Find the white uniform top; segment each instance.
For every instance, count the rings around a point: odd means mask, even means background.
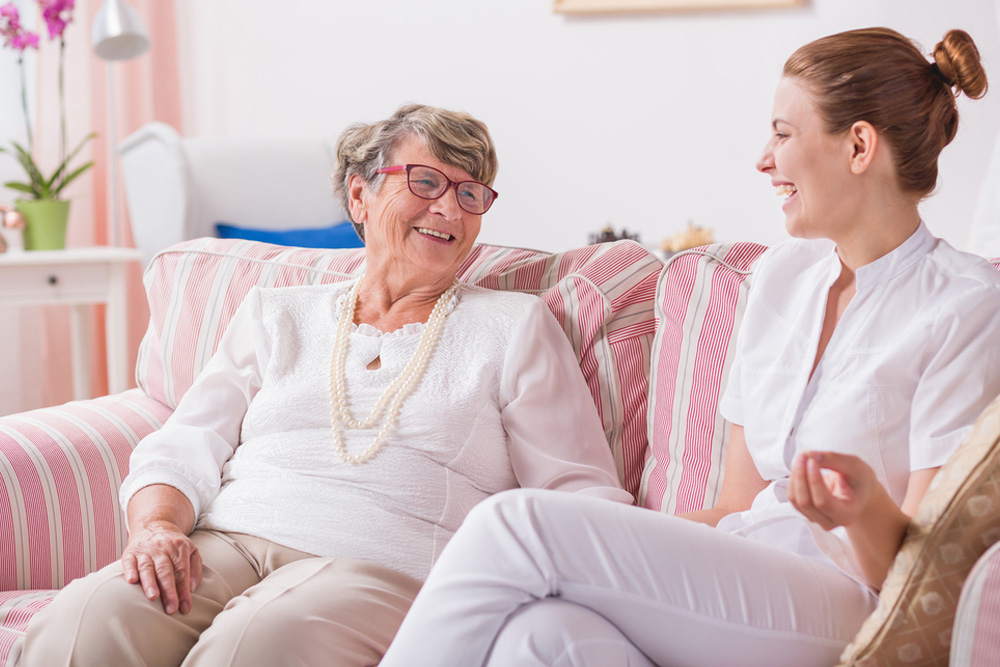
[[[123,508],[138,489],[157,482],[178,488],[193,504],[200,527],[250,534],[315,555],[359,558],[379,563],[423,580],[437,556],[474,504],[496,492],[519,486],[567,490],[631,503],[631,495],[622,490],[594,403],[565,335],[540,299],[529,295],[493,291],[466,285],[460,286],[424,376],[404,403],[396,425],[376,457],[361,465],[346,464],[335,451],[331,433],[329,387],[331,355],[337,319],[352,283],[252,290],[234,316],[215,354],[162,429],[143,439],[131,457],[131,472],[120,489]],[[346,365],[346,388],[353,417],[363,419],[412,357],[425,326],[419,322],[385,334],[366,324],[352,330]],[[362,454],[377,434],[378,425],[369,431],[345,431],[344,440],[348,453]],[[380,369],[365,368],[378,355]]]
[[[863,581],[844,530],[825,531],[803,518],[786,499],[787,479],[794,456],[800,451],[825,450],[857,455],[870,465],[897,504],[902,504],[910,472],[942,465],[967,433],[977,416],[1000,391],[1000,274],[984,259],[958,251],[934,236],[923,225],[894,251],[856,271],[856,293],[842,316],[811,379],[809,374],[816,355],[830,288],[842,269],[833,242],[793,240],[770,249],[755,273],[729,382],[719,409],[727,420],[744,427],[748,449],[761,476],[771,484],[756,497],[750,510],[725,517],[718,528],[762,540],[789,551],[828,558],[847,573]]]

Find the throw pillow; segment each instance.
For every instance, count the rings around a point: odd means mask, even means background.
[[[963,583],[978,558],[1000,538],[1000,401],[998,397],[978,418],[969,436],[936,475],[918,509],[881,591],[878,605],[841,657],[841,667],[867,667],[905,665],[947,665],[956,609]]]
[[[243,227],[221,222],[216,224],[216,232],[221,239],[242,239],[287,246],[314,248],[356,248],[364,246],[350,222],[345,221],[331,226],[310,228],[289,228],[263,229]]]
[[[739,326],[745,308],[751,268],[766,248],[754,243],[715,244],[681,252],[670,258],[660,275],[656,295],[656,330],[652,353],[647,424],[649,450],[643,470],[638,502],[641,506],[672,514],[712,507],[715,502],[722,476],[725,449],[729,435],[729,425],[718,413],[717,405],[725,388]]]

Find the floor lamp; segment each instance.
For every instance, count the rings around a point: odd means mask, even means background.
[[[109,241],[112,246],[119,246],[119,220],[117,140],[115,105],[116,99],[114,80],[113,61],[130,59],[138,56],[148,50],[150,44],[147,31],[137,13],[123,0],[106,0],[98,11],[92,30],[92,42],[95,55],[107,61],[108,147],[108,182],[107,193],[110,211],[109,223]]]

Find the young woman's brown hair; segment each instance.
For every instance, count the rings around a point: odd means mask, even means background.
[[[784,74],[801,80],[807,84],[830,133],[844,132],[858,121],[868,121],[884,136],[892,150],[901,188],[922,197],[931,193],[937,181],[937,159],[940,152],[955,136],[959,119],[954,97],[963,92],[971,98],[983,97],[988,87],[978,50],[971,37],[963,30],[950,30],[935,48],[931,63],[907,37],[887,28],[870,28],[844,32],[819,39],[800,48],[785,63]]]

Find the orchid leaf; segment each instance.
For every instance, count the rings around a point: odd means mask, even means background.
[[[35,164],[29,152],[24,149],[19,143],[11,141],[12,144],[16,150],[19,161],[27,173],[32,183],[36,188],[40,189],[45,180]]]
[[[94,160],[86,163],[68,175],[52,192],[53,197],[57,198],[63,189],[88,169],[94,165]]]
[[[80,142],[58,167],[50,180],[46,184],[47,188],[52,188],[66,170],[69,164],[89,141],[97,136],[97,132],[92,132],[85,136]],[[69,180],[62,182],[55,190],[56,196]],[[87,167],[94,165],[92,161]]]
[[[3,184],[6,187],[13,190],[26,193],[31,194],[37,198],[38,194],[35,189],[31,186],[27,184],[16,182],[7,182]]]

